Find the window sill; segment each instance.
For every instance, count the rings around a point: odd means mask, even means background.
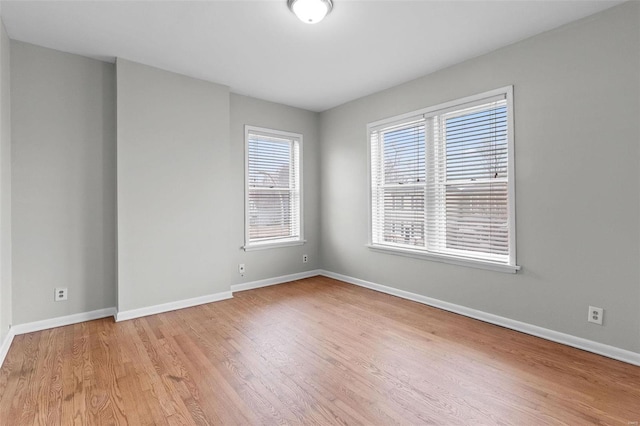
[[[518,265],[509,265],[487,261],[474,259],[469,259],[445,255],[441,254],[427,253],[420,251],[403,248],[379,245],[367,244],[367,247],[375,251],[402,256],[428,260],[457,265],[506,273],[515,273],[522,268]]]
[[[251,251],[268,249],[302,245],[306,243],[306,240],[295,240],[293,241],[267,242],[249,244],[240,248],[245,251]]]

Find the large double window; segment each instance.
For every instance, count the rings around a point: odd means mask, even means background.
[[[508,87],[369,124],[368,128],[370,140],[371,204],[370,247],[450,262],[513,272],[518,269],[515,262],[513,152],[512,88]]]
[[[301,204],[301,163],[302,135],[298,134],[250,126],[245,126],[246,157],[245,162],[246,199],[245,204],[246,227],[245,250],[284,245],[303,244]]]

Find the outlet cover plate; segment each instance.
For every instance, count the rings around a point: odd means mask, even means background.
[[[603,312],[604,312],[603,308],[589,306],[588,322],[589,322],[601,325],[603,324]]]
[[[68,300],[68,289],[66,288],[55,288],[54,301],[63,301]]]

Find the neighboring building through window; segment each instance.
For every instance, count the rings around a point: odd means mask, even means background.
[[[371,188],[370,247],[414,256],[429,257],[438,260],[513,272],[520,268],[515,263],[515,225],[513,162],[512,87],[508,87],[369,124]]]
[[[301,165],[302,135],[298,134],[250,126],[245,126],[245,145],[246,149],[245,168],[245,250],[264,248],[274,246],[303,244],[302,228],[302,216]]]

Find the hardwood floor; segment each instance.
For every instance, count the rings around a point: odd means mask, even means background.
[[[143,424],[443,424],[630,424],[640,421],[640,368],[429,307],[323,277],[315,278],[234,294],[234,299],[118,323],[104,319],[17,336],[0,372],[0,425]]]

